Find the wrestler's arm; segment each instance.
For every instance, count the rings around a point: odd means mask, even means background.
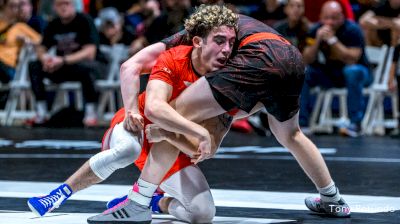
[[[126,119],[129,120],[124,122],[124,127],[129,131],[137,131],[143,129],[143,119],[140,115],[138,110],[138,106],[137,99],[139,94],[140,86],[140,74],[146,73],[150,73],[151,69],[154,65],[159,55],[166,49],[166,45],[160,42],[149,46],[143,49],[130,58],[130,59],[123,63],[120,69],[121,92],[126,113]]]
[[[195,138],[185,135],[176,134],[162,129],[155,124],[151,124],[146,126],[146,134],[148,139],[151,143],[155,142],[159,142],[165,140],[179,149],[184,153],[188,155],[194,159],[194,160],[198,158],[200,154],[197,150],[199,143]],[[217,117],[211,118],[200,124],[210,132],[211,140],[211,152],[210,156],[214,155],[219,147],[224,137],[229,130],[230,126],[232,122],[232,116],[227,114],[223,114]]]
[[[186,39],[186,31],[184,30],[164,39],[160,42],[151,45],[143,49],[137,53],[128,60],[122,64],[120,69],[121,91],[124,106],[126,113],[126,118],[124,124],[125,129],[129,131],[135,131],[142,130],[143,126],[143,119],[138,112],[137,102],[137,98],[140,88],[140,74],[149,73],[156,62],[159,55],[167,49],[180,45],[189,45],[192,43]]]
[[[199,125],[185,118],[172,108],[168,102],[171,97],[172,91],[172,86],[165,82],[160,80],[150,80],[148,84],[146,90],[145,115],[151,122],[158,124],[162,128],[168,131],[177,133],[190,135],[196,138],[201,142],[206,141],[210,144],[210,138],[209,133],[206,129]]]

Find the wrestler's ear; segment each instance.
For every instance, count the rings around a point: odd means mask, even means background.
[[[193,44],[193,47],[201,47],[202,43],[203,43],[203,39],[202,38],[198,36],[194,36],[192,40]]]

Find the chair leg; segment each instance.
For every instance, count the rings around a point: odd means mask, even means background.
[[[324,97],[325,97],[325,91],[321,90],[317,95],[317,98],[316,103],[314,107],[312,112],[311,117],[309,124],[310,128],[312,132],[317,131],[318,123],[318,115],[321,113],[321,109]]]
[[[336,122],[336,126],[342,126],[344,124],[348,124],[350,122],[349,119],[348,115],[347,100],[347,95],[345,94],[341,94],[339,97],[340,108],[339,109],[340,117],[338,121]]]
[[[331,93],[326,93],[321,111],[320,115],[319,124],[318,126],[323,130],[329,133],[331,133],[333,132],[333,128],[329,121],[331,120],[332,116],[331,111],[332,97],[333,97]]]
[[[394,128],[398,127],[399,123],[398,125],[399,114],[398,107],[399,109],[398,104],[398,100],[399,100],[397,96],[397,93],[393,93],[391,94],[392,108],[392,119],[394,120],[393,124],[394,122]]]
[[[368,129],[369,124],[372,122],[371,117],[372,119],[372,115],[376,102],[376,93],[374,92],[372,93],[371,94],[370,92],[367,106],[362,122],[361,126],[363,134],[370,134],[372,133],[368,133],[367,129]]]
[[[380,135],[384,135],[385,133],[385,128],[384,107],[383,105],[384,101],[384,95],[380,93],[379,100],[377,107],[377,114],[376,125],[374,131],[375,134]]]

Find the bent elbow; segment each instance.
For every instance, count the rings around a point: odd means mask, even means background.
[[[154,103],[146,104],[144,112],[144,114],[150,121],[155,122],[157,120],[158,120],[160,113],[161,115],[161,111],[160,108],[162,107],[156,106],[159,104],[156,102],[152,102]]]
[[[120,66],[120,79],[123,80],[128,77],[134,76],[138,76],[140,75],[141,67],[136,63],[134,63],[127,61]]]

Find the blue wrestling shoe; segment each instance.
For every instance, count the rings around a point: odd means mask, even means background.
[[[27,203],[29,207],[32,212],[39,216],[42,216],[58,207],[62,204],[72,195],[72,191],[70,187],[66,184],[62,184],[57,188],[50,192],[50,194],[45,196],[39,197],[33,197],[28,200]]]
[[[112,200],[107,202],[106,207],[108,209],[109,209],[126,200],[127,199],[127,195],[124,195],[124,196],[112,199]]]
[[[160,192],[155,192],[153,195],[153,196],[150,203],[150,207],[152,211],[152,213],[159,214],[157,213],[162,213],[158,205],[158,203],[160,200],[160,199],[164,197],[164,194]],[[112,200],[108,202],[107,203],[106,205],[107,209],[113,208],[113,207],[126,200],[127,199],[127,195],[121,197],[119,197]]]

